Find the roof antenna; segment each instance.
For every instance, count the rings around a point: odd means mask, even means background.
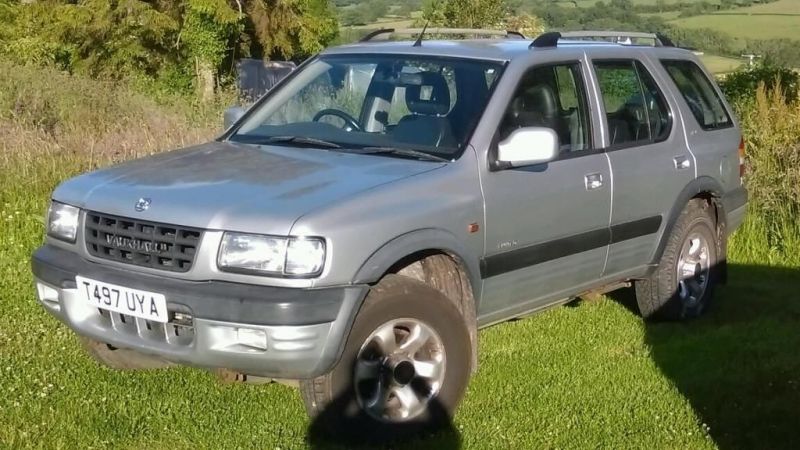
[[[414,41],[413,47],[421,47],[422,39],[430,21],[430,20],[431,19],[427,20],[423,27],[423,28],[415,42]]]

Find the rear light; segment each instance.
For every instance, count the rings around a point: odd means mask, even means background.
[[[739,173],[740,179],[744,177],[746,171],[745,164],[745,142],[742,136],[738,149],[739,161]]]

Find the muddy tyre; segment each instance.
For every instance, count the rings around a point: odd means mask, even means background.
[[[384,441],[416,434],[424,430],[441,427],[448,424],[465,391],[471,371],[471,348],[469,331],[465,320],[454,304],[438,291],[419,281],[403,276],[389,275],[372,288],[354,322],[340,361],[329,373],[312,380],[302,381],[300,387],[307,410],[313,420],[311,433],[368,441]]]
[[[719,279],[720,270],[718,257],[720,248],[711,206],[702,199],[694,199],[688,203],[674,225],[657,268],[648,278],[635,282],[636,299],[643,318],[654,320],[681,320],[699,316],[709,307],[715,286]]]

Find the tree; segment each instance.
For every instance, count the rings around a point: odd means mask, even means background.
[[[17,5],[13,20],[7,22],[4,53],[22,63],[54,64],[62,68],[86,73],[96,76],[113,76],[117,74],[134,72],[153,74],[163,62],[178,26],[170,17],[157,11],[147,2],[136,0],[84,0],[77,4],[50,0]]]
[[[187,0],[185,5],[184,20],[181,33],[189,54],[194,63],[198,92],[202,99],[207,100],[211,99],[214,94],[219,66],[229,48],[233,39],[239,34],[244,15],[243,11],[234,10],[225,0]]]
[[[254,56],[270,59],[279,58],[289,59],[312,54],[321,50],[338,35],[338,22],[332,6],[328,0],[248,0],[244,7],[249,23],[244,32],[253,40],[250,48],[245,51]]]
[[[545,25],[543,21],[537,17],[529,14],[517,14],[515,15],[511,15],[506,18],[504,29],[518,31],[528,37],[533,37],[537,36],[545,31]]]
[[[430,21],[430,25],[437,26],[468,28],[495,28],[501,26],[507,13],[507,9],[504,0],[444,0],[440,1],[432,0],[425,4],[422,17],[424,21]]]
[[[300,58],[320,50],[337,36],[338,24],[329,0],[43,0],[20,2],[13,0],[0,0],[0,53],[17,62],[53,65],[66,70],[81,72],[102,78],[147,77],[155,79],[167,72],[193,78],[202,98],[212,97],[220,75],[232,69],[232,59],[244,56],[273,59]]]

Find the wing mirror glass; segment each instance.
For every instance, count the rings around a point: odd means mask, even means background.
[[[246,111],[246,109],[240,106],[233,106],[228,108],[224,112],[223,117],[224,129],[227,130],[243,116]]]
[[[526,127],[515,130],[505,139],[498,144],[498,168],[519,167],[550,162],[558,157],[559,143],[558,137],[553,129],[541,127]]]

